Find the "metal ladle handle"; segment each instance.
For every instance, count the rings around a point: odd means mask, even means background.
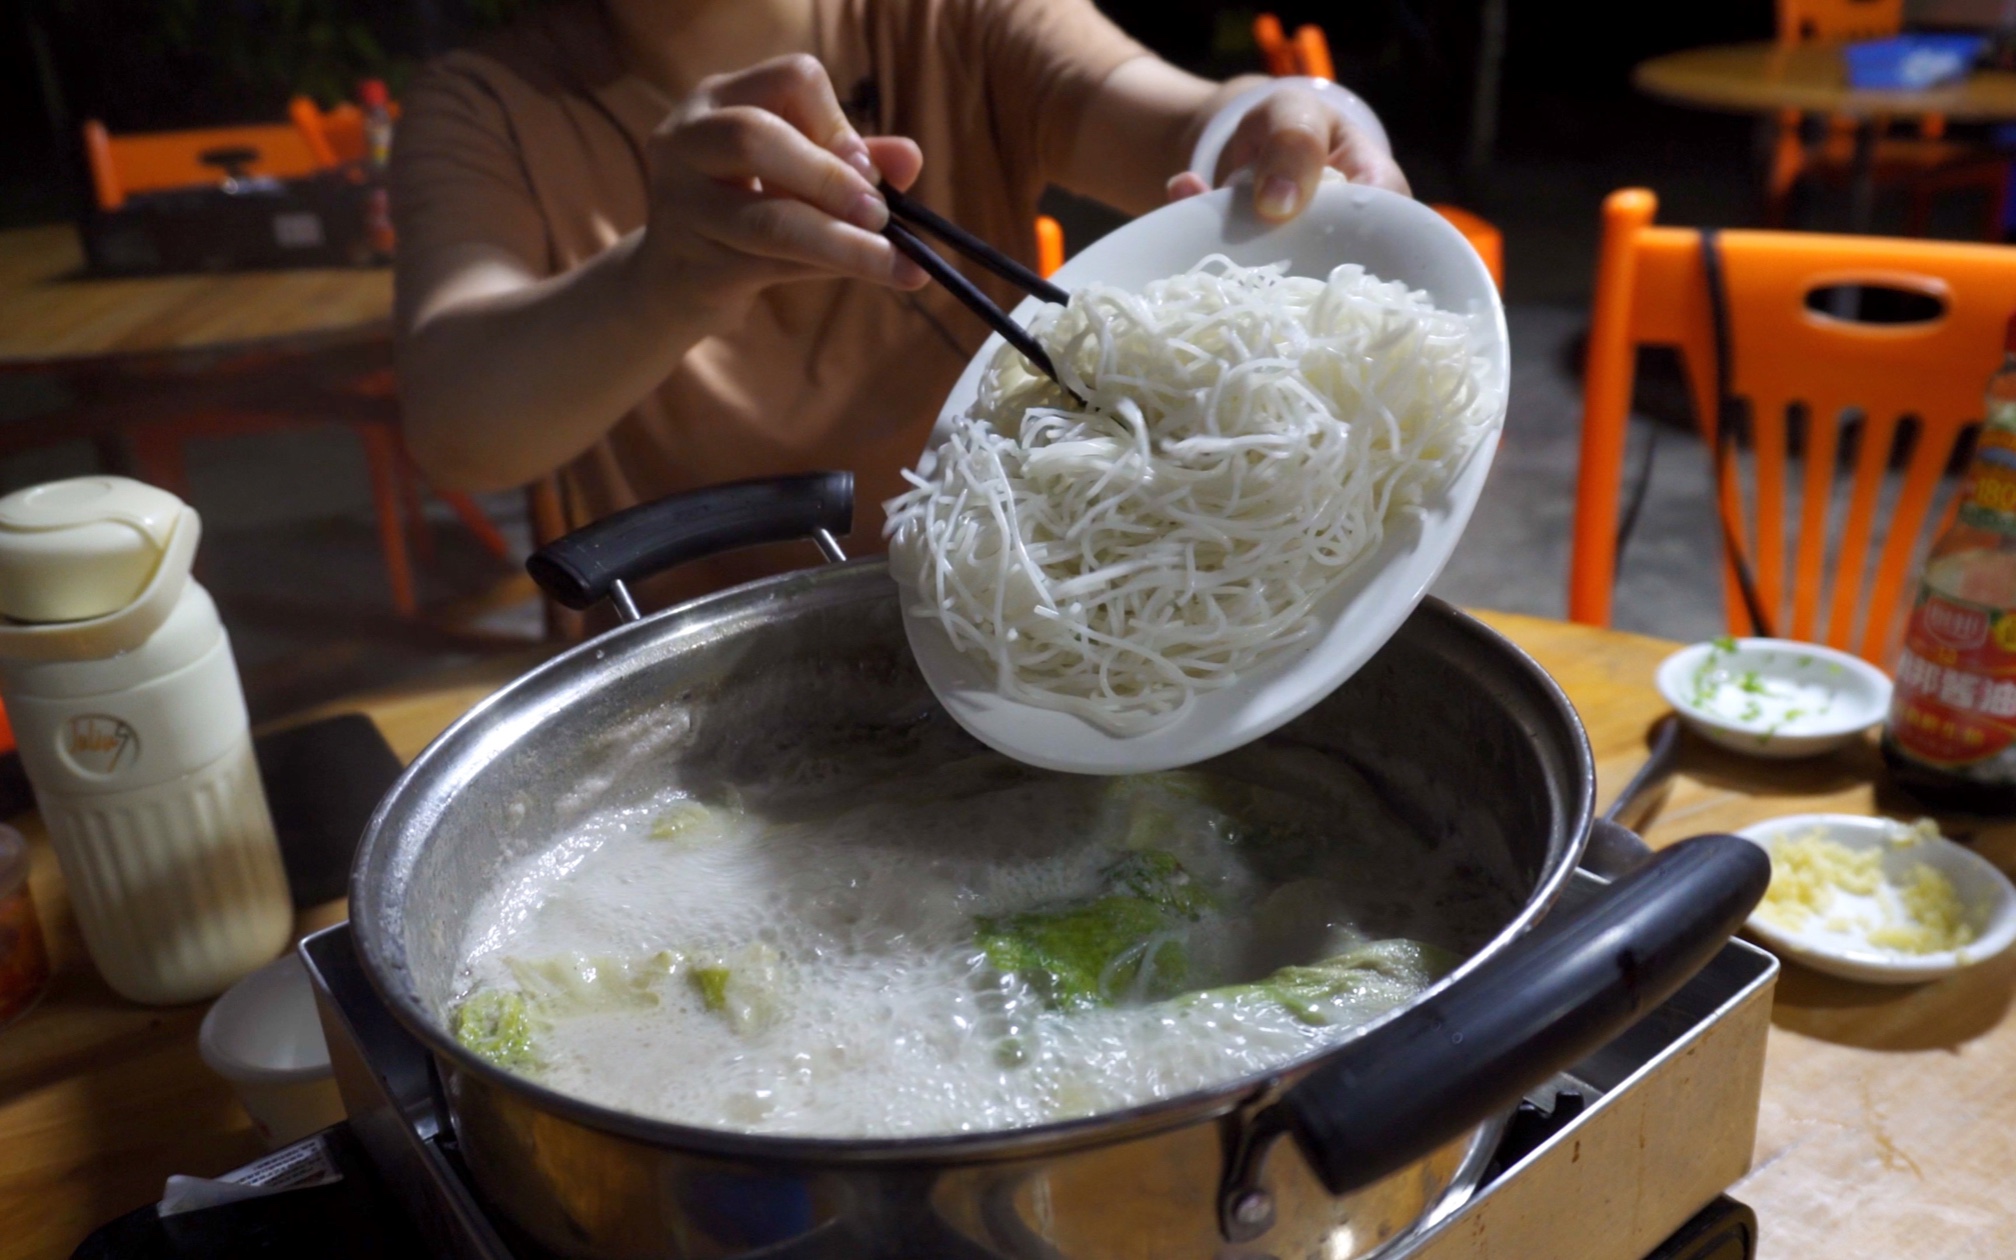
[[[641,616],[626,584],[687,562],[741,547],[811,538],[830,562],[845,560],[835,536],[851,530],[853,513],[853,475],[846,471],[826,471],[721,484],[669,496],[624,510],[576,530],[535,551],[526,562],[527,571],[545,592],[568,609],[584,610],[604,598],[611,598],[626,621]]]

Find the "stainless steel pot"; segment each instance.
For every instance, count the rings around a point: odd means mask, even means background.
[[[1585,1055],[1677,988],[1717,950],[1762,894],[1770,871],[1759,850],[1730,836],[1689,840],[1622,878],[1590,909],[1532,932],[1577,864],[1592,825],[1593,769],[1580,722],[1558,689],[1527,657],[1483,625],[1431,599],[1356,678],[1277,735],[1347,757],[1431,843],[1467,846],[1483,869],[1508,872],[1523,903],[1484,948],[1428,993],[1337,1046],[1271,1073],[1112,1114],[1016,1131],[903,1140],[810,1140],[706,1130],[649,1120],[565,1097],[465,1052],[442,1026],[470,908],[504,864],[543,846],[587,812],[647,794],[677,766],[753,778],[786,730],[850,754],[885,742],[969,740],[939,708],[909,660],[895,587],[880,562],[851,562],[769,579],[623,625],[550,661],[481,704],[417,758],[372,819],[354,870],[351,903],[359,950],[385,1002],[433,1053],[467,1167],[495,1208],[555,1253],[601,1257],[1070,1257],[1363,1257],[1391,1244],[1465,1191],[1496,1118],[1526,1090]],[[716,488],[631,510],[562,540],[533,559],[535,577],[576,607],[611,594],[628,604],[623,582],[722,547],[847,529],[852,484],[840,473]]]

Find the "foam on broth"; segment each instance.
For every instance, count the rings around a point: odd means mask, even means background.
[[[468,921],[459,984],[444,1019],[470,994],[532,994],[537,1059],[513,1065],[568,1094],[652,1117],[710,1127],[809,1136],[908,1136],[1002,1129],[1103,1112],[1223,1083],[1306,1055],[1420,991],[1426,976],[1380,974],[1327,1002],[1317,1023],[1250,985],[1285,965],[1309,963],[1364,942],[1407,937],[1462,956],[1482,944],[1517,908],[1502,874],[1477,869],[1458,844],[1432,845],[1406,828],[1343,762],[1303,748],[1258,746],[1186,774],[1114,780],[1040,772],[994,755],[795,768],[791,782],[726,789],[682,784],[635,806],[605,811],[509,869]],[[1110,891],[1115,859],[1146,850],[1172,855],[1210,907],[1168,934],[1184,971],[1183,996],[1059,1010],[1025,976],[999,971],[976,943],[976,922],[1088,901]]]

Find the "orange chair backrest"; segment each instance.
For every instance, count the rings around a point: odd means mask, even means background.
[[[102,210],[117,210],[129,195],[175,188],[217,184],[225,174],[219,166],[204,162],[204,155],[232,149],[250,150],[254,156],[243,165],[248,174],[290,179],[311,174],[321,165],[295,125],[275,124],[170,132],[112,135],[95,119],[83,124],[83,138],[97,202]]]
[[[1499,228],[1474,213],[1453,205],[1437,203],[1429,206],[1458,230],[1478,253],[1498,288],[1503,289],[1503,238]]]
[[[297,96],[289,100],[289,115],[295,127],[320,164],[326,167],[336,166],[349,159],[339,156],[332,142],[332,123],[312,98]],[[362,131],[360,114],[357,126],[358,157],[361,157]],[[352,108],[346,105],[337,109]]]
[[[1296,30],[1293,43],[1297,72],[1306,76],[1335,81],[1336,74],[1326,38],[1321,28],[1312,24],[1306,24]]]
[[[1065,259],[1065,240],[1061,223],[1050,215],[1039,215],[1035,221],[1035,236],[1038,274],[1047,279],[1063,266]]]
[[[1253,35],[1269,74],[1277,78],[1298,73],[1296,50],[1286,35],[1278,17],[1270,13],[1262,13],[1255,17],[1253,24]]]
[[[1789,45],[1817,41],[1845,41],[1883,38],[1897,34],[1902,29],[1904,0],[1776,0],[1778,43]]]
[[[368,156],[362,109],[353,103],[344,102],[325,112],[309,97],[294,97],[289,104],[289,114],[304,140],[326,167],[362,161]],[[401,113],[397,100],[388,103],[388,113],[396,121]]]
[[[1930,511],[1957,445],[1980,415],[1983,384],[2000,363],[2005,326],[2016,305],[2016,250],[1975,244],[1791,232],[1729,231],[1719,234],[1732,361],[1730,393],[1749,404],[1753,487],[1748,504],[1735,476],[1724,483],[1721,508],[1749,550],[1759,592],[1780,634],[1846,649],[1880,664],[1894,652],[1904,583],[1934,517]],[[1713,327],[1698,230],[1653,226],[1657,198],[1645,189],[1626,189],[1607,198],[1585,382],[1585,410],[1570,583],[1570,614],[1574,620],[1607,625],[1615,563],[1614,536],[1635,351],[1646,344],[1678,348],[1704,435],[1713,447],[1717,418]],[[1925,323],[1873,324],[1838,319],[1807,307],[1814,291],[1851,283],[1911,290],[1938,299],[1944,310]],[[1844,412],[1861,415],[1849,468],[1845,522],[1833,529],[1843,455]],[[1907,418],[1914,429],[1901,485],[1890,499],[1884,481]],[[1750,627],[1732,580],[1726,583],[1731,626]]]

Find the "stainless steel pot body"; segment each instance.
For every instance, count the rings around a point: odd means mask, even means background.
[[[362,958],[393,1012],[433,1051],[464,1159],[493,1206],[553,1253],[599,1257],[1155,1257],[1359,1257],[1374,1254],[1444,1206],[1477,1170],[1488,1126],[1521,1089],[1579,1057],[1572,1044],[1504,1058],[1506,1039],[1539,1042],[1562,1026],[1561,1000],[1517,1030],[1464,1011],[1491,1000],[1489,970],[1548,909],[1578,860],[1592,821],[1593,769],[1580,722],[1556,686],[1522,653],[1483,625],[1431,599],[1360,675],[1276,735],[1346,757],[1431,844],[1463,846],[1476,868],[1517,893],[1492,942],[1418,1002],[1360,1030],[1351,1041],[1268,1075],[1127,1111],[1034,1129],[957,1137],[851,1142],[754,1136],[671,1125],[573,1100],[466,1053],[442,1026],[470,909],[506,864],[543,847],[590,812],[646,796],[686,766],[734,780],[764,776],[782,744],[857,754],[919,740],[966,741],[913,668],[894,585],[881,562],[854,562],[767,580],[624,625],[545,664],[479,706],[415,760],[371,823],[353,877],[352,918]],[[1698,931],[1703,962],[1733,923]],[[1549,982],[1506,975],[1494,983],[1523,995]],[[1411,1062],[1428,1076],[1390,1075]]]

